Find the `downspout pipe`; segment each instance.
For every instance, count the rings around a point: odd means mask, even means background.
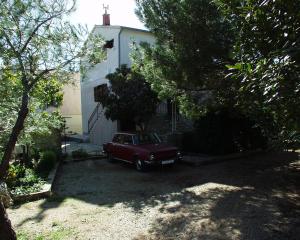
[[[123,31],[123,27],[121,26],[120,25],[120,30],[118,34],[118,68],[120,68],[121,64],[121,39],[120,39],[122,31]],[[117,120],[117,130],[120,131],[120,122],[121,121]]]
[[[118,65],[119,69],[121,65],[121,39],[120,39],[122,31],[123,31],[123,27],[120,27],[120,30],[118,34]]]

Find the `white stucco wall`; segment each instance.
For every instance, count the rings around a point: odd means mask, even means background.
[[[93,30],[93,34],[99,34],[107,41],[114,39],[114,47],[111,49],[107,49],[107,57],[102,63],[98,64],[88,71],[86,75],[85,79],[81,79],[81,85],[82,113],[82,117],[83,133],[88,135],[88,121],[97,104],[94,100],[94,87],[95,87],[101,84],[108,83],[107,79],[104,77],[108,74],[114,72],[119,65],[119,60],[118,40],[120,29],[120,27],[94,26],[96,27]]]
[[[149,32],[148,32],[141,30],[137,30],[128,28],[124,28],[121,33],[120,40],[120,50],[121,54],[120,59],[121,64],[126,64],[129,66],[131,66],[130,54],[132,50],[131,49],[132,43],[134,42],[138,45],[142,42],[147,42],[151,44],[155,44],[155,39],[153,35]]]
[[[134,40],[138,44],[143,41],[154,43],[154,38],[152,34],[142,31],[127,28],[123,28],[119,26],[96,26],[93,30],[93,34],[101,34],[103,38],[107,41],[114,39],[114,47],[111,49],[107,49],[107,59],[89,70],[84,81],[81,81],[81,91],[82,125],[84,134],[88,134],[88,121],[97,104],[94,100],[94,87],[95,87],[101,84],[108,83],[108,81],[105,77],[107,74],[115,72],[115,69],[119,67],[119,64],[125,64],[131,66],[129,54],[131,51],[131,45]],[[108,121],[102,113],[100,117],[89,135],[90,142],[101,145],[111,140],[114,133],[118,130],[117,128],[118,124],[109,120]],[[120,50],[119,47],[119,40],[120,42]]]
[[[63,90],[63,100],[62,105],[59,109],[60,112],[63,117],[65,117],[66,121],[67,132],[71,132],[81,134],[82,132],[82,124],[81,103],[81,99],[80,78],[80,73],[76,73],[72,76],[72,80],[70,84],[64,85]]]
[[[107,74],[110,73],[114,72],[115,68],[117,68],[119,64],[119,54],[118,41],[120,29],[120,27],[116,26],[100,26],[96,25],[93,30],[91,34],[99,34],[107,41],[114,39],[114,47],[110,49],[107,49],[107,57],[104,61],[99,64],[95,65],[92,69],[89,70],[87,74],[84,82],[97,80],[104,79]]]

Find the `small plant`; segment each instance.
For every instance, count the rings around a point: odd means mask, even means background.
[[[37,171],[40,173],[47,173],[52,169],[53,169],[57,161],[57,158],[56,153],[50,150],[49,150],[41,153],[41,157],[40,160],[37,165]]]
[[[6,178],[6,182],[8,186],[14,186],[18,185],[19,181],[19,179],[25,176],[25,173],[26,169],[23,165],[17,164],[11,164],[9,167],[8,174]]]
[[[81,149],[77,149],[79,150],[72,151],[72,158],[84,158],[89,156],[89,154],[85,151],[87,150]]]
[[[23,177],[19,179],[20,185],[26,186],[26,185],[30,186],[33,185],[41,180],[39,176],[35,173],[33,169],[28,168],[25,170],[25,174],[24,177]]]
[[[40,191],[44,183],[43,179],[38,176],[33,169],[29,168],[25,168],[25,167],[19,164],[12,164],[11,166],[10,164],[8,175],[6,179],[7,184],[11,194],[16,195],[20,195],[27,194],[33,192]]]
[[[14,188],[10,190],[10,193],[15,196],[22,195],[24,195],[40,191],[41,189],[42,191],[43,184],[46,182],[39,178],[36,183],[32,184],[33,185],[28,185],[24,186],[22,185]]]

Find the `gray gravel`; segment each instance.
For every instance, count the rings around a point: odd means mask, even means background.
[[[155,169],[145,173],[136,172],[131,166],[121,163],[108,163],[105,159],[64,164],[59,171],[54,190],[55,194],[52,198],[24,204],[8,210],[9,215],[17,231],[27,232],[32,236],[41,233],[48,233],[62,227],[69,230],[63,239],[111,239],[115,240],[138,239],[265,239],[297,239],[300,234],[300,194],[299,190],[300,176],[300,163],[292,153],[269,154],[196,168],[184,165],[178,165],[171,168]]]

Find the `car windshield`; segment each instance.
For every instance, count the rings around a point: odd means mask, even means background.
[[[158,134],[152,133],[142,133],[134,135],[134,144],[157,144],[161,142],[160,138],[156,135]]]

